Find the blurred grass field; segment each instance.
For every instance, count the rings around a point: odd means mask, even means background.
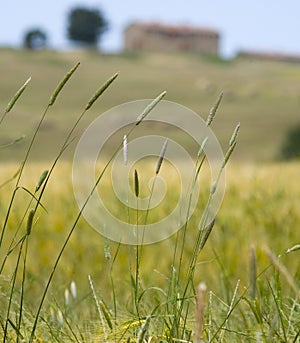
[[[78,134],[96,117],[105,111],[122,103],[142,99],[153,98],[163,90],[167,90],[167,99],[188,107],[205,118],[218,95],[223,91],[224,97],[219,117],[213,127],[215,133],[224,147],[233,127],[239,121],[243,127],[239,139],[239,144],[234,156],[235,160],[267,162],[277,157],[281,146],[289,129],[299,122],[300,65],[296,64],[240,59],[229,61],[199,57],[195,55],[154,54],[136,55],[131,54],[111,55],[102,55],[98,53],[81,51],[69,52],[41,51],[36,52],[28,51],[0,49],[0,69],[2,81],[0,87],[0,105],[2,109],[23,82],[31,75],[32,81],[12,115],[6,119],[5,131],[1,136],[0,144],[4,144],[24,134],[29,137],[49,97],[64,73],[80,60],[81,65],[78,71],[64,89],[64,96],[59,98],[56,107],[50,113],[42,127],[39,136],[39,142],[34,153],[35,158],[40,160],[52,157],[68,129],[90,97],[103,81],[119,70],[120,75],[110,92],[106,93],[81,124]],[[0,152],[3,160],[20,159],[27,145],[23,143]],[[65,157],[72,158],[72,148]]]
[[[275,269],[266,253],[266,246],[279,256],[299,287],[300,272],[297,252],[286,255],[285,251],[299,242],[299,224],[300,186],[298,179],[300,165],[298,161],[286,163],[275,161],[287,131],[299,120],[300,66],[296,64],[242,60],[224,61],[188,55],[153,54],[147,55],[103,55],[93,52],[63,52],[43,51],[35,52],[0,49],[0,70],[0,105],[3,109],[21,84],[31,75],[32,82],[1,126],[0,144],[7,144],[23,134],[27,135],[25,140],[1,150],[0,186],[16,173],[27,150],[31,135],[54,89],[63,76],[79,60],[82,65],[66,86],[39,131],[33,152],[20,180],[20,185],[33,193],[41,173],[50,166],[70,128],[96,89],[117,70],[121,75],[84,119],[76,133],[78,137],[91,121],[100,114],[118,104],[138,99],[153,98],[163,90],[167,90],[167,99],[187,106],[205,118],[220,92],[224,90],[224,97],[213,126],[214,131],[226,151],[231,133],[237,122],[241,122],[238,144],[227,169],[226,193],[213,230],[204,249],[198,257],[194,284],[204,281],[217,300],[227,309],[238,281],[241,295],[249,285],[249,259],[251,246],[257,253],[258,283],[271,283]],[[64,291],[74,279],[78,288],[78,297],[72,309],[81,328],[91,318],[96,318],[97,311],[93,303],[87,275],[92,275],[100,298],[104,299],[109,308],[113,309],[112,279],[116,293],[118,316],[123,321],[134,319],[132,309],[132,269],[136,252],[135,248],[109,242],[111,260],[105,257],[108,242],[81,218],[57,268],[45,305],[45,317],[52,307],[62,309],[66,315],[70,309],[64,307]],[[24,303],[30,313],[37,305],[53,263],[79,210],[73,195],[71,165],[75,141],[54,170],[42,201],[43,209],[39,207],[28,241],[28,249]],[[143,247],[140,268],[141,289],[145,290],[142,314],[146,317],[160,295],[152,295],[159,289],[167,289],[171,282],[174,242],[174,236],[159,243]],[[9,217],[5,239],[0,250],[0,261],[5,260],[9,242],[21,222],[19,236],[25,229],[26,205],[32,196],[22,188],[18,188],[15,201]],[[184,239],[184,256],[178,282],[180,289],[188,272],[188,261],[192,254],[199,222],[204,206],[204,198],[200,198],[198,206],[188,225],[187,235]],[[1,306],[6,309],[13,271],[18,257],[17,250],[10,253],[0,278]],[[0,217],[2,223],[8,210],[9,200],[14,189],[14,180],[0,187]],[[275,274],[280,281],[282,298],[298,310],[299,304],[293,305],[293,289],[284,275]],[[159,214],[163,217],[176,201],[177,182],[172,182],[167,206]],[[109,193],[112,184],[104,180],[102,186],[107,197],[107,203],[115,204]],[[141,180],[148,180],[150,168],[147,164],[139,169]],[[237,313],[233,326],[237,331],[240,324],[240,313],[247,317],[243,307]],[[249,333],[249,342],[256,335],[249,326],[238,329]],[[226,312],[220,310],[215,322],[222,321]],[[238,333],[236,342],[243,342],[244,333]],[[209,193],[209,183],[204,182],[203,192]],[[168,175],[167,164],[163,164],[162,171]],[[261,287],[261,296],[265,296],[265,288]],[[1,324],[6,314],[0,313]],[[269,301],[270,291],[263,301]],[[229,335],[228,342],[234,342]],[[42,321],[48,323],[44,316]],[[92,339],[86,342],[97,342]]]

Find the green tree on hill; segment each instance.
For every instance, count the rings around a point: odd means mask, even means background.
[[[47,43],[47,37],[46,33],[42,30],[38,28],[36,28],[27,31],[24,36],[23,43],[24,47],[31,50],[42,49],[46,47]]]
[[[89,46],[96,46],[102,34],[107,30],[108,24],[103,14],[100,10],[96,9],[89,9],[81,7],[76,7],[70,11],[68,18],[68,25],[67,30],[68,38],[72,41],[79,44]]]
[[[280,157],[285,160],[298,159],[300,159],[300,125],[299,125],[292,127],[289,131],[281,148],[281,155]]]

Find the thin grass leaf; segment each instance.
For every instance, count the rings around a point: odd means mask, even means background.
[[[295,251],[300,250],[300,244],[298,244],[294,246],[293,247],[286,250],[285,254],[287,254]]]
[[[89,110],[97,100],[105,91],[112,83],[118,76],[118,73],[116,73],[103,84],[96,92],[93,96],[88,102],[85,108],[85,111]]]
[[[97,297],[94,287],[92,279],[90,275],[88,275],[88,278],[91,290],[92,290],[93,297],[98,311],[99,316],[103,329],[105,340],[107,340],[108,336],[105,323],[104,320],[103,315],[100,304]]]
[[[48,213],[47,209],[45,207],[41,202],[40,199],[39,199],[30,191],[26,188],[24,187],[20,187],[20,189],[24,190],[26,192],[31,195],[32,198],[36,200],[37,204],[36,207],[40,206],[44,209],[46,213]]]
[[[141,327],[141,328],[138,334],[137,343],[144,343],[144,340],[150,324],[151,318],[151,316],[147,316],[146,320],[145,321]]]
[[[2,149],[12,146],[21,141],[27,136],[25,135],[21,135],[21,136],[6,144],[2,145],[0,145],[0,149]]]
[[[9,183],[19,176],[20,173],[22,168],[23,162],[21,162],[21,164],[17,171],[15,173],[12,177],[1,184],[0,185],[0,189],[5,186],[5,185]]]
[[[204,151],[204,149],[208,139],[208,137],[205,137],[203,141],[202,142],[197,154],[197,155],[198,160]]]
[[[126,166],[128,162],[128,148],[127,135],[124,135],[123,140],[123,155],[124,165]]]
[[[234,142],[229,148],[227,152],[223,161],[222,167],[223,169],[226,165],[236,146],[237,142]]]
[[[25,90],[31,80],[31,77],[29,77],[17,92],[10,101],[7,106],[5,110],[5,114],[9,113],[11,111],[15,104],[18,100],[22,94]],[[1,117],[1,123],[3,119]]]
[[[22,339],[24,339],[24,337],[16,326],[11,320],[11,319],[8,318],[8,322],[12,327],[15,332],[16,332],[17,336],[21,338]]]
[[[251,299],[255,299],[256,297],[256,289],[257,271],[256,260],[255,247],[253,246],[251,246],[249,264],[249,295]]]
[[[54,104],[59,94],[62,90],[65,85],[77,69],[79,67],[80,63],[79,61],[64,77],[60,83],[58,85],[54,91],[50,98],[49,103],[48,105],[51,106]]]
[[[293,290],[297,295],[300,295],[300,290],[296,282],[289,272],[288,271],[286,267],[281,263],[280,262],[276,255],[267,247],[264,247],[263,249],[266,254],[271,262],[274,266],[285,278],[287,282]]]
[[[99,303],[105,319],[107,323],[109,328],[112,330],[113,328],[113,324],[110,312],[105,303],[101,300],[100,299]]]
[[[163,91],[160,95],[153,100],[144,110],[137,118],[136,123],[136,125],[139,125],[144,119],[155,107],[159,102],[163,99],[167,92],[165,91]]]

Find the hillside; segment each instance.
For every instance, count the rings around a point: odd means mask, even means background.
[[[120,72],[119,78],[92,110],[81,126],[83,130],[92,120],[104,111],[122,103],[138,99],[153,98],[163,90],[167,90],[167,100],[177,102],[190,108],[205,118],[218,95],[224,90],[224,98],[218,114],[218,119],[213,127],[216,134],[225,150],[227,142],[236,123],[241,122],[241,130],[238,147],[233,158],[245,161],[268,161],[274,159],[287,131],[296,123],[300,122],[299,112],[300,78],[300,65],[276,62],[243,60],[223,61],[199,57],[195,55],[169,54],[129,55],[102,55],[95,52],[66,52],[44,51],[35,52],[5,49],[0,49],[0,104],[2,112],[10,99],[23,82],[31,75],[32,79],[29,87],[1,127],[0,144],[6,144],[23,134],[27,136],[26,141],[12,147],[1,150],[1,159],[21,159],[35,124],[45,108],[51,94],[64,75],[79,60],[82,65],[66,86],[58,101],[50,111],[39,135],[39,143],[34,153],[35,159],[44,159],[54,156],[60,141],[65,135],[69,126],[77,117],[97,88],[116,71]],[[67,156],[72,156],[71,149]]]

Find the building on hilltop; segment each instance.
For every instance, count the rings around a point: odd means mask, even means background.
[[[171,52],[175,51],[192,52],[209,55],[218,55],[219,51],[219,33],[210,29],[198,28],[186,26],[169,26],[158,24],[133,23],[126,28],[124,33],[125,37],[125,50],[130,51],[166,51]]]

